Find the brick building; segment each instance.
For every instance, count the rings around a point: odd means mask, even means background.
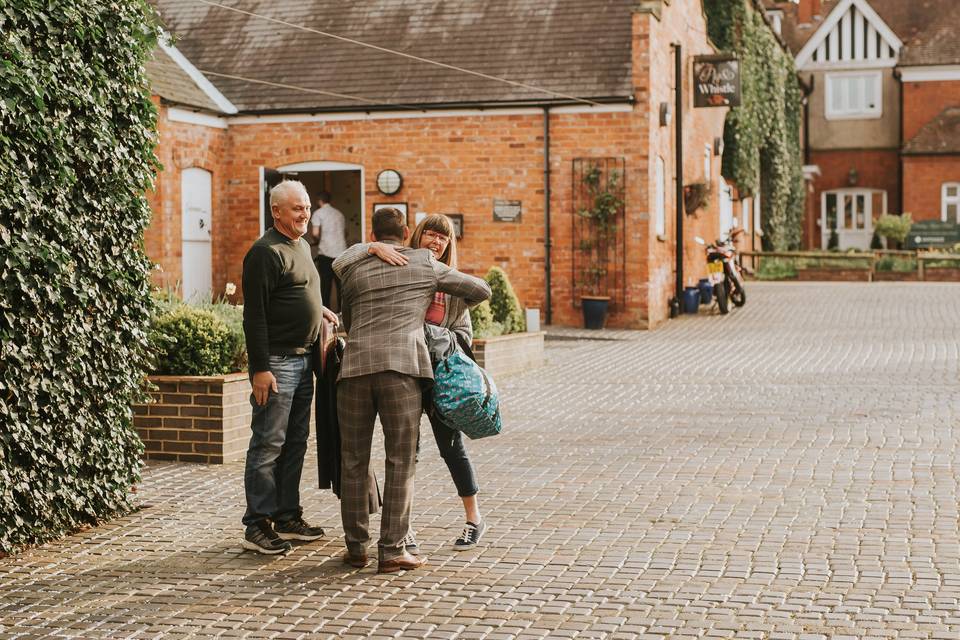
[[[796,2],[769,2],[769,13],[796,55],[797,69],[810,89],[806,116],[807,162],[818,170],[813,192],[814,204],[805,223],[804,245],[809,248],[830,247],[833,230],[838,248],[868,248],[873,234],[873,220],[885,213],[911,213],[914,220],[944,220],[960,223],[960,41],[960,5],[953,0],[927,0],[920,2],[897,0],[800,0]]]
[[[524,306],[540,308],[546,322],[580,325],[579,295],[591,292],[581,276],[591,270],[582,216],[585,176],[593,167],[614,180],[624,202],[610,252],[601,266],[600,293],[611,296],[610,327],[652,327],[666,319],[677,282],[677,246],[682,245],[684,285],[706,275],[702,248],[691,240],[697,235],[711,240],[737,223],[752,232],[760,224],[751,200],[735,201],[735,190],[720,177],[722,130],[727,107],[693,109],[693,57],[713,53],[700,1],[627,0],[545,3],[536,0],[490,1],[362,0],[348,4],[326,0],[245,3],[243,13],[190,0],[155,0],[162,21],[177,40],[158,49],[149,69],[160,114],[158,155],[164,166],[151,199],[156,216],[146,235],[147,252],[160,266],[158,282],[192,291],[222,291],[227,282],[239,283],[243,253],[271,221],[264,197],[269,186],[287,175],[304,181],[312,195],[325,188],[348,219],[348,241],[365,239],[375,205],[404,203],[411,225],[421,211],[462,216],[461,268],[480,275],[495,264],[507,270]],[[683,217],[683,238],[677,239],[676,126],[681,126],[684,152],[682,184],[710,183],[712,196],[703,210]],[[675,44],[681,45],[681,117],[676,117],[674,82]],[[386,169],[400,175],[396,189],[377,180]],[[402,56],[358,43],[401,51]]]

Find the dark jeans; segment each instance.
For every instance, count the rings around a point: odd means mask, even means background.
[[[311,355],[270,356],[270,368],[277,381],[278,393],[271,391],[265,406],[257,405],[252,393],[250,399],[253,411],[251,426],[252,434],[247,453],[244,479],[247,508],[241,522],[249,527],[267,518],[279,523],[301,516],[299,488],[307,442],[314,389]]]
[[[479,489],[474,468],[470,460],[465,447],[462,433],[445,425],[439,417],[430,412],[428,415],[440,454],[447,466],[460,497],[468,497],[476,495]]]
[[[332,294],[334,283],[337,283],[339,294],[339,286],[332,265],[335,259],[321,254],[316,256],[314,260],[321,280],[321,293],[323,304],[329,308],[334,308],[331,306],[332,298]],[[340,308],[339,300],[337,300],[336,308]]]

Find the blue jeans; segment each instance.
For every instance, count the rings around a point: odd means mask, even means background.
[[[284,522],[301,516],[299,488],[307,442],[314,389],[312,367],[310,354],[269,357],[270,370],[277,380],[278,393],[271,391],[265,406],[257,405],[252,393],[250,399],[253,411],[251,426],[252,434],[247,453],[244,479],[247,509],[241,522],[248,527],[268,518],[276,522]]]

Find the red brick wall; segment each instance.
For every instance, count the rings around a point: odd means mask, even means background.
[[[887,190],[888,213],[899,213],[899,152],[895,149],[883,150],[861,149],[859,150],[827,151],[811,151],[810,162],[820,168],[822,174],[814,180],[814,188],[808,194],[807,218],[804,223],[804,247],[820,249],[821,245],[821,234],[817,222],[820,218],[821,208],[821,192],[835,189],[855,187]],[[849,173],[851,168],[855,168],[858,175],[856,185],[849,185]],[[881,212],[874,212],[876,218]]]
[[[218,293],[227,281],[240,285],[242,257],[260,232],[260,167],[278,167],[300,162],[331,161],[363,166],[367,229],[374,202],[407,201],[412,220],[414,211],[463,213],[465,233],[460,245],[461,269],[481,276],[493,264],[506,269],[524,306],[544,308],[543,114],[501,115],[491,110],[485,114],[413,119],[335,120],[289,123],[232,124],[228,130],[171,122],[161,112],[159,156],[165,167],[152,198],[156,218],[147,234],[147,253],[163,267],[157,279],[168,285],[180,278],[180,171],[194,165],[214,173],[213,288]],[[634,110],[614,113],[551,114],[551,165],[552,307],[554,324],[580,325],[580,311],[572,297],[572,162],[579,157],[624,157],[626,164],[626,306],[616,309],[607,324],[613,327],[645,327],[665,320],[674,289],[675,205],[673,127],[659,127],[659,102],[673,103],[673,41],[684,45],[684,77],[685,183],[703,181],[703,146],[721,135],[726,109],[692,109],[692,56],[715,52],[705,39],[705,25],[699,2],[663,4],[662,21],[643,11],[634,15]],[[715,238],[719,230],[718,203],[719,156],[712,156],[710,179],[715,188],[709,207],[685,218],[685,282],[694,283],[706,274],[702,251],[692,237]],[[655,191],[648,161],[658,153],[666,165],[666,242],[653,239]],[[380,195],[374,182],[378,171],[390,167],[404,175],[403,190],[391,198]],[[522,219],[515,224],[493,222],[493,199],[522,200]]]
[[[913,220],[941,220],[941,211],[942,184],[946,182],[960,182],[960,156],[904,156],[903,161],[905,209],[912,214]]]
[[[932,120],[948,107],[960,105],[960,82],[954,81],[942,82],[907,82],[903,84],[904,124],[904,141],[909,142],[923,126]]]
[[[698,279],[707,276],[703,247],[693,241],[695,235],[710,241],[719,236],[719,200],[720,156],[711,156],[711,176],[704,176],[704,152],[706,144],[714,145],[714,139],[721,137],[728,108],[693,108],[692,72],[694,56],[716,53],[701,35],[706,29],[700,3],[674,3],[665,7],[660,21],[647,13],[635,16],[635,93],[641,101],[637,108],[646,114],[649,137],[650,170],[645,183],[645,209],[650,212],[645,223],[648,230],[646,249],[650,256],[648,278],[648,303],[649,325],[654,326],[668,318],[668,302],[675,294],[675,251],[677,243],[676,206],[676,165],[675,130],[678,120],[675,112],[670,126],[662,127],[659,123],[660,103],[665,102],[675,109],[673,43],[681,43],[683,55],[683,76],[684,184],[708,181],[714,186],[709,206],[693,214],[684,214],[684,285],[695,285]],[[655,223],[654,214],[656,191],[653,163],[658,154],[665,162],[666,193],[665,242],[654,236]],[[739,216],[735,203],[735,215]]]
[[[161,107],[158,122],[159,143],[155,153],[164,169],[157,176],[153,190],[148,196],[154,216],[145,234],[145,246],[148,257],[160,267],[154,274],[154,283],[163,287],[176,287],[182,276],[181,199],[181,174],[183,170],[195,167],[212,172],[212,224],[214,234],[212,244],[212,265],[214,276],[214,292],[222,291],[223,282],[216,277],[222,273],[226,263],[222,250],[232,242],[229,216],[224,206],[226,187],[223,161],[228,157],[230,140],[227,130],[168,120],[168,107]]]

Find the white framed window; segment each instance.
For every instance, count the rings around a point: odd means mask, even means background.
[[[770,24],[775,33],[780,34],[782,33],[782,28],[783,12],[778,10],[767,10],[766,12],[770,22]]]
[[[704,153],[704,182],[708,184],[712,182],[711,178],[712,174],[712,145],[706,143]]]
[[[658,238],[664,239],[666,234],[665,226],[666,212],[666,194],[665,171],[665,165],[664,161],[661,157],[657,156],[655,164],[655,233]]]
[[[750,202],[746,197],[740,200],[741,206],[741,213],[740,217],[744,231],[749,235],[751,228],[751,220],[752,214]]]
[[[830,73],[826,74],[825,113],[827,119],[870,119],[882,117],[882,95],[883,79],[881,70],[867,72],[848,72]]]
[[[960,182],[953,182],[942,184],[942,198],[941,219],[945,222],[953,222],[960,223]]]

